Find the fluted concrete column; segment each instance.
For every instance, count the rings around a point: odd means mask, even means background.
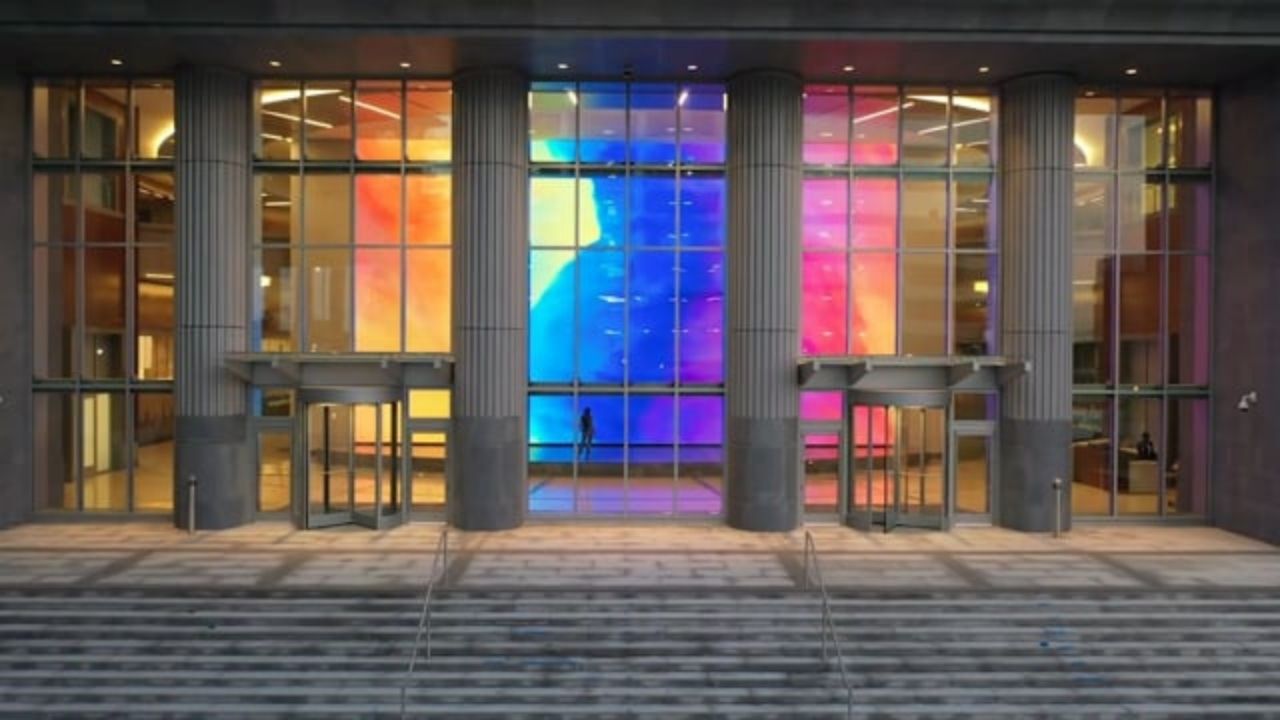
[[[454,78],[453,93],[453,346],[455,358],[449,491],[449,521],[464,529],[489,530],[516,527],[523,522],[525,505],[527,369],[526,319],[528,310],[528,83],[522,74],[504,69],[466,70]]]
[[[0,106],[8,109],[0,113],[0,217],[4,218],[4,232],[0,236],[0,339],[0,440],[0,527],[25,520],[32,510],[33,474],[31,432],[34,425],[30,387],[32,372],[31,301],[32,295],[30,241],[26,218],[31,206],[26,136],[27,83],[11,66],[0,74]]]
[[[225,354],[245,351],[248,294],[246,270],[250,221],[250,83],[243,74],[218,68],[186,67],[179,69],[175,87],[178,245],[176,287],[177,322],[176,351],[177,437],[175,463],[175,521],[181,527],[188,521],[186,482],[193,474],[197,480],[196,526],[202,528],[224,528],[252,521],[255,510],[253,464],[247,436],[246,387],[223,366]]]
[[[1001,450],[997,521],[1001,526],[1030,531],[1053,530],[1053,478],[1063,479],[1063,528],[1070,521],[1071,367],[1071,263],[1074,105],[1076,83],[1069,77],[1053,73],[1016,78],[1003,86],[1000,104],[1000,214],[1002,269],[1000,281],[1002,354],[1014,360],[1030,360],[1031,373],[1009,381],[1002,393]]]
[[[728,430],[726,503],[728,524],[736,528],[761,531],[793,530],[800,521],[798,462],[798,395],[797,374],[800,278],[799,251],[801,227],[802,157],[802,84],[799,78],[785,72],[755,71],[738,75],[729,81],[728,138],[729,233],[728,250],[728,372],[727,376]]]

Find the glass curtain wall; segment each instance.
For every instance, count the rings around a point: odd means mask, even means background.
[[[143,512],[163,512],[171,509],[174,412],[172,395],[174,330],[174,140],[172,83],[168,80],[115,79],[48,79],[32,83],[29,111],[32,171],[32,236],[35,500],[37,510]]]
[[[1080,95],[1076,105],[1073,290],[1074,464],[1073,511],[1079,515],[1206,515],[1208,508],[1208,404],[1212,238],[1212,100],[1205,92],[1170,90],[1112,92],[1090,88]]]
[[[723,443],[725,190],[724,185],[725,90],[717,85],[539,82],[531,86],[530,285],[529,509],[532,513],[646,515],[718,515],[722,506]]]
[[[259,81],[255,94],[254,168],[257,198],[251,286],[254,292],[249,340],[254,351],[290,353],[311,352],[450,352],[451,321],[451,88],[446,81],[390,79],[284,80]],[[260,444],[261,468],[287,465],[288,444]],[[376,419],[370,410],[354,417],[356,443],[372,441]],[[412,462],[440,465],[441,443],[423,442]],[[291,415],[290,404],[254,399],[261,415]],[[285,499],[266,493],[269,478],[263,470],[260,505],[263,510],[281,506]],[[433,417],[448,417],[447,400],[442,408],[433,402],[421,410]]]

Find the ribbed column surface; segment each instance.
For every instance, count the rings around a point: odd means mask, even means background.
[[[32,271],[31,248],[26,221],[30,207],[30,171],[26,138],[26,115],[20,110],[27,105],[27,81],[12,65],[0,73],[0,106],[10,109],[0,113],[0,217],[4,218],[4,233],[0,238],[0,343],[0,527],[26,520],[33,506],[32,489],[46,484],[41,477],[33,484],[33,448],[45,448],[47,458],[52,454],[45,444],[61,442],[62,428],[53,433],[41,433],[33,414],[30,387],[32,375],[32,315],[27,309],[35,284]]]
[[[1001,469],[997,487],[996,520],[999,525],[1029,531],[1052,531],[1056,511],[1064,528],[1070,523],[1071,358],[1071,249],[1075,83],[1071,78],[1054,73],[1016,78],[1003,87],[1000,105],[1000,217],[1002,270],[1000,280],[1002,354],[1016,361],[1031,361],[1031,373],[1010,379],[1003,389],[1000,439]],[[1061,492],[1054,492],[1054,478],[1063,480]]]
[[[768,530],[791,529],[799,520],[796,458],[798,401],[796,362],[799,353],[800,257],[802,170],[802,82],[788,73],[763,70],[736,75],[728,84],[728,184],[729,188],[728,255],[728,368],[726,388],[729,419],[727,513],[731,525],[747,529]]]
[[[450,484],[450,517],[457,526],[473,529],[513,527],[524,520],[525,416],[527,383],[528,241],[528,84],[523,75],[507,69],[487,69],[460,72],[453,85],[453,344],[455,359],[453,402],[454,451]]]
[[[178,242],[176,372],[177,410],[179,416],[227,416],[245,413],[244,385],[223,368],[225,353],[246,351],[247,292],[246,288],[250,179],[249,83],[243,75],[218,69],[186,67],[179,72],[176,85],[176,134]]]
[[[1032,374],[1010,383],[1005,390],[1003,405],[1006,417],[1034,420],[1070,419],[1071,407],[1071,248],[1073,164],[1074,82],[1065,76],[1043,75],[1017,79],[1006,85],[1000,103],[1001,302],[1002,352],[1009,358],[1032,361]]]

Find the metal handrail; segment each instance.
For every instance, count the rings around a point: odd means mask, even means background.
[[[830,645],[834,650],[841,679],[846,691],[847,705],[847,718],[853,718],[853,689],[844,661],[839,636],[831,610],[829,597],[822,575],[815,543],[811,532],[806,530],[804,540],[803,563],[804,567],[803,582],[803,589],[809,590],[811,586],[811,578],[816,575],[818,590],[821,602],[821,648],[823,660],[830,661],[826,634],[830,631],[831,639]]]
[[[437,581],[443,579],[448,570],[448,541],[449,531],[447,526],[438,538],[424,593],[422,606],[413,648],[400,689],[400,718],[406,718],[407,691],[412,678],[423,641],[424,633],[426,638],[425,663],[431,660],[431,619],[430,604]]]

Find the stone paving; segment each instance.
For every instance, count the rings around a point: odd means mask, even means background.
[[[809,526],[821,555],[822,576],[831,588],[888,590],[965,589],[1280,588],[1280,548],[1207,527],[1101,524],[1080,526],[1058,539],[988,527],[962,527],[946,533],[907,530],[864,532],[837,525]],[[350,527],[302,532],[283,522],[262,522],[231,530],[188,534],[159,522],[31,524],[0,531],[0,587],[171,587],[420,589],[443,526],[420,522],[382,532]],[[792,588],[801,584],[803,533],[744,533],[717,524],[603,523],[534,524],[509,532],[450,532],[450,584],[455,587],[643,587]]]

